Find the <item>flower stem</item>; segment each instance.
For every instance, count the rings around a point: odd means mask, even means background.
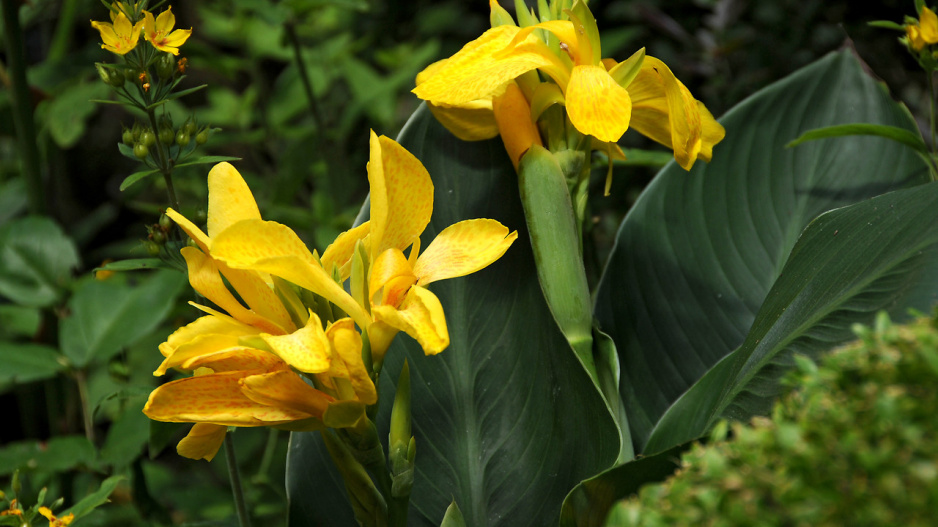
[[[84,369],[80,369],[75,372],[74,376],[78,387],[85,434],[88,441],[94,444],[95,440],[94,428],[87,386],[87,376]]]
[[[230,432],[225,435],[224,441],[227,465],[236,509],[238,515],[240,527],[251,527],[250,519],[245,504],[239,470],[237,464],[236,456],[233,444],[232,434]]]
[[[46,210],[40,166],[39,153],[37,148],[32,99],[26,78],[26,58],[21,27],[19,21],[19,3],[14,0],[1,0],[3,15],[3,31],[8,52],[9,69],[12,86],[11,92],[12,102],[11,106],[27,191],[30,212],[34,214],[44,214]]]
[[[164,145],[159,141],[157,141],[157,155],[160,167],[160,171],[163,176],[166,186],[170,205],[174,210],[179,211],[180,207],[174,188],[172,177],[173,169],[171,165],[171,161],[164,150]],[[158,134],[159,130],[154,110],[151,108],[147,110],[148,116],[153,133]]]
[[[294,53],[294,57],[300,74],[300,78],[309,103],[310,109],[318,130],[320,136],[325,133],[325,125],[314,93],[309,79],[309,75],[302,57],[302,49],[295,28],[295,23],[292,21],[287,21],[284,25]]]

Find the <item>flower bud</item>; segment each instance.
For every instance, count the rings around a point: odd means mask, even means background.
[[[125,145],[129,146],[133,145],[134,141],[134,136],[132,130],[125,127],[124,126],[122,134],[122,141]]]
[[[175,139],[176,134],[172,127],[167,125],[161,125],[159,132],[159,142],[165,145],[169,145],[173,143]]]
[[[164,213],[160,217],[158,223],[159,227],[164,231],[169,231],[173,224],[172,220]]]
[[[154,133],[148,128],[141,133],[140,138],[140,142],[148,147],[153,146],[156,141],[156,137]]]
[[[175,139],[177,146],[184,147],[188,145],[190,141],[190,134],[184,129],[180,129],[177,133]]]
[[[160,79],[167,80],[171,80],[175,72],[175,65],[176,67],[174,56],[170,53],[165,52],[160,54],[155,63],[156,72]]]
[[[149,150],[146,144],[142,143],[143,142],[139,142],[134,145],[133,150],[134,155],[141,160],[146,158],[149,154]]]
[[[198,131],[198,125],[193,119],[188,119],[184,126],[185,131],[190,135],[195,135]]]
[[[196,135],[195,140],[197,145],[204,145],[208,140],[209,136],[209,132],[207,128],[202,130]]]
[[[146,251],[151,257],[155,257],[159,256],[160,252],[160,246],[153,241],[147,240],[149,241],[144,242],[144,247]]]

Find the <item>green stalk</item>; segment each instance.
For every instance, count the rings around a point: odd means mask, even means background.
[[[62,60],[67,55],[73,31],[77,8],[79,4],[78,0],[64,0],[59,15],[59,21],[55,31],[48,55],[47,60],[54,62]]]
[[[231,433],[226,433],[224,441],[227,465],[234,499],[240,527],[250,527],[251,524],[243,496],[243,491]]]
[[[284,25],[293,50],[295,61],[300,74],[300,78],[310,107],[310,110],[315,122],[320,136],[325,133],[325,125],[321,113],[319,109],[317,100],[312,88],[308,73],[302,55],[302,49],[295,28],[295,23],[292,21],[287,21]]]
[[[18,10],[19,1],[13,0],[0,0],[2,5],[4,30],[12,88],[11,92],[13,117],[27,190],[29,209],[32,214],[45,214],[46,210],[37,144],[31,95],[26,79],[26,59],[22,31],[19,21]]]
[[[94,428],[92,414],[88,392],[86,371],[82,368],[73,373],[78,387],[85,434],[88,441],[94,444],[95,440]]]

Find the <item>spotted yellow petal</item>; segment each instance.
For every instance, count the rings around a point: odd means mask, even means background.
[[[171,13],[171,8],[169,8],[154,19],[152,13],[144,10],[144,33],[147,40],[158,50],[178,55],[179,51],[178,47],[182,45],[191,35],[191,29],[187,30],[172,30],[175,25],[175,16]]]
[[[279,333],[289,333],[297,328],[282,300],[259,273],[249,270],[233,269],[223,262],[215,260],[215,264],[220,272],[251,310],[258,315],[268,320],[280,329]]]
[[[171,355],[167,356],[154,373],[155,376],[160,376],[165,374],[169,368],[179,367],[191,359],[231,348],[240,347],[240,341],[238,336],[219,334],[204,334],[198,336],[183,344],[177,347]]]
[[[327,407],[334,399],[303,381],[295,372],[288,370],[283,370],[262,374],[246,376],[241,381],[242,392],[250,399],[255,402],[267,406],[288,409],[306,414],[312,417],[321,418]]]
[[[217,453],[223,443],[228,426],[205,423],[196,423],[190,430],[186,437],[181,440],[177,446],[177,453],[182,456],[191,459],[204,459],[210,462]]]
[[[371,319],[360,305],[326,273],[294,231],[283,225],[273,222],[257,220],[244,220],[226,229],[213,240],[212,255],[235,269],[249,269],[277,276],[322,296],[350,315],[361,327],[366,327]]]
[[[375,319],[407,333],[419,343],[427,355],[434,355],[440,352],[449,345],[449,335],[442,306],[436,296],[427,289],[415,285],[410,290],[398,309],[386,305],[378,306],[373,309]]]
[[[284,334],[286,330],[264,317],[245,308],[231,293],[223,281],[214,260],[206,256],[199,249],[191,247],[184,247],[181,252],[187,264],[190,283],[194,289],[217,305],[238,321],[261,329],[272,334]]]
[[[372,302],[395,306],[399,305],[405,293],[417,280],[410,263],[400,249],[392,248],[384,251],[373,260],[369,275],[369,290]]]
[[[306,326],[286,335],[272,335],[262,334],[261,338],[266,342],[270,349],[284,361],[299,371],[309,373],[319,373],[328,370],[331,360],[331,346],[324,332],[319,316],[311,311]]]
[[[491,99],[470,101],[458,106],[437,105],[429,102],[428,107],[434,116],[445,128],[462,141],[479,141],[493,138],[499,134],[493,112]]]
[[[258,207],[250,189],[238,171],[230,163],[224,162],[215,165],[208,174],[208,202],[207,225],[208,236],[213,238],[225,229],[240,221],[248,219],[262,219]]]
[[[195,376],[170,382],[160,386],[151,393],[143,411],[152,420],[172,422],[201,422],[232,426],[263,426],[288,422],[312,417],[309,413],[285,407],[268,406],[256,402],[243,394],[240,381],[248,374],[238,371]]]
[[[509,44],[520,28],[505,25],[490,29],[475,40],[467,44],[458,52],[451,57],[428,78],[412,91],[420,98],[438,104],[457,106],[480,99],[487,99],[501,90],[505,83],[542,65],[549,64],[550,60],[537,54],[522,54],[503,56],[495,56]]]
[[[257,328],[238,322],[234,319],[217,317],[209,315],[201,317],[190,323],[179,328],[170,335],[165,342],[159,345],[159,349],[164,357],[171,355],[179,346],[188,342],[199,336],[212,334],[223,335],[228,335],[236,337],[255,335],[261,332]]]
[[[320,260],[323,268],[327,273],[331,273],[333,266],[339,267],[341,279],[343,281],[348,278],[350,271],[350,263],[353,252],[358,241],[363,240],[370,234],[370,222],[366,221],[360,225],[342,233],[326,249],[323,253]]]
[[[197,245],[204,252],[209,253],[211,245],[211,240],[200,228],[176,211],[171,208],[167,208],[165,212],[167,216],[175,222]]]
[[[201,368],[209,368],[214,373],[237,371],[267,371],[287,368],[286,363],[277,356],[271,352],[243,346],[237,346],[194,357],[184,362],[181,368],[195,371]]]
[[[502,256],[508,248],[517,238],[517,231],[510,232],[507,228],[497,221],[489,219],[475,219],[458,222],[442,230],[419,257],[413,271],[418,279],[417,285],[425,285],[438,280],[463,276],[477,271],[489,265]]]
[[[336,353],[346,367],[349,382],[352,386],[359,401],[367,405],[375,404],[378,398],[376,388],[365,367],[362,356],[362,346],[363,342],[360,334],[356,331],[352,319],[344,318],[332,324],[325,332],[332,343]]]
[[[602,66],[581,65],[574,67],[565,92],[566,107],[571,122],[577,130],[586,135],[590,135],[602,141],[613,142],[618,141],[629,126],[632,110],[632,103],[628,91],[620,86],[615,81]]]
[[[423,231],[430,220],[433,208],[433,186],[429,173],[417,158],[393,140],[384,136],[379,137],[372,131],[371,136],[371,152],[368,168],[368,175],[371,192],[370,197],[370,212],[371,234],[370,249],[372,258],[389,248],[403,249],[410,245]]]

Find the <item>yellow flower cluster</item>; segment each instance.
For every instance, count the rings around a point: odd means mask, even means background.
[[[414,93],[428,102],[437,119],[458,137],[467,140],[486,139],[500,134],[515,165],[522,154],[533,144],[541,144],[537,124],[539,118],[548,107],[557,104],[565,106],[567,119],[582,135],[595,137],[596,149],[621,152],[615,144],[629,127],[672,149],[676,160],[686,170],[698,159],[711,160],[713,146],[724,138],[724,131],[703,104],[696,100],[663,62],[640,51],[624,63],[602,57],[596,21],[584,2],[579,0],[565,13],[568,19],[544,21],[520,28],[510,23],[493,27],[449,58],[432,65],[419,75]],[[494,0],[490,0],[494,19],[510,20],[510,16]]]
[[[933,11],[927,7],[923,7],[918,20],[905,24],[906,34],[909,44],[915,51],[921,51],[925,46],[938,43],[938,15]]]
[[[148,11],[142,11],[143,18],[132,21],[130,17],[137,17],[136,13],[131,11],[129,15],[121,4],[113,3],[111,7],[110,16],[112,23],[92,21],[91,25],[99,31],[102,41],[102,48],[119,55],[124,55],[133,50],[138,43],[141,33],[157,50],[178,55],[180,46],[184,44],[191,34],[191,28],[187,30],[179,29],[173,30],[175,23],[175,16],[171,13],[171,6],[156,17]]]
[[[159,348],[165,358],[154,375],[162,375],[172,368],[194,374],[165,384],[153,391],[143,411],[153,420],[197,423],[176,448],[183,457],[211,459],[219,450],[228,426],[270,426],[290,430],[357,427],[366,423],[365,408],[378,402],[372,376],[396,333],[402,330],[417,340],[427,354],[437,354],[450,344],[442,304],[426,285],[434,281],[466,275],[489,265],[503,255],[518,235],[492,219],[464,220],[445,229],[421,252],[419,237],[429,223],[433,207],[433,185],[425,168],[415,157],[391,139],[372,133],[369,172],[371,220],[342,234],[318,257],[285,225],[263,220],[249,188],[236,169],[224,162],[210,171],[207,233],[172,209],[166,212],[197,245],[182,249],[192,287],[218,308],[192,304],[207,314],[174,332]],[[349,280],[351,294],[342,286]]]

